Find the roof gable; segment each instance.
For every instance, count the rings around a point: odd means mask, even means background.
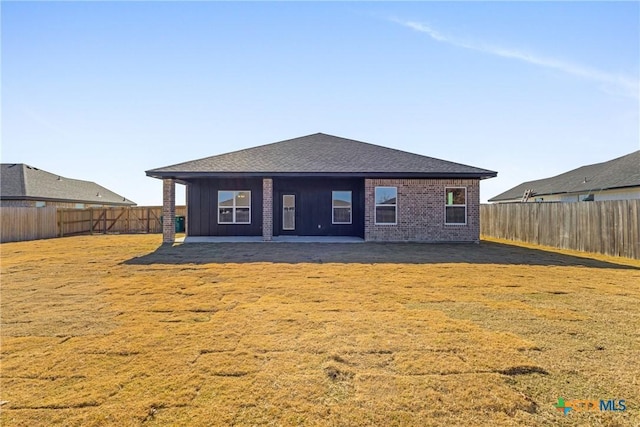
[[[640,150],[627,155],[601,163],[583,166],[553,177],[525,182],[506,191],[488,200],[489,202],[520,199],[526,190],[533,189],[532,196],[579,192],[590,193],[609,189],[631,187],[640,187]]]
[[[98,204],[129,205],[135,205],[135,203],[93,182],[67,178],[24,164],[1,164],[0,196],[4,199],[35,200],[33,199],[52,200]]]
[[[496,176],[496,172],[358,141],[324,134],[319,133],[311,135],[177,164],[146,171],[147,175],[159,178],[170,176],[177,177],[186,177],[198,174],[289,174],[325,175],[332,174],[359,174],[364,176],[369,174],[422,175],[448,175],[486,177]]]

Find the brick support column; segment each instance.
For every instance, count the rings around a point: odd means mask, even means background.
[[[364,237],[365,241],[375,240],[374,238],[375,210],[375,185],[371,179],[365,179],[365,198],[364,221]]]
[[[168,179],[163,179],[163,233],[163,244],[173,244],[175,240],[175,179],[166,178]]]
[[[262,233],[264,241],[271,241],[273,234],[273,180],[270,178],[263,178],[263,212],[262,219],[263,217]]]

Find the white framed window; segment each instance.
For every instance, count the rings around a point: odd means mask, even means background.
[[[251,224],[251,191],[218,191],[218,224]]]
[[[375,187],[375,224],[386,224],[393,225],[397,224],[397,187]]]
[[[466,187],[447,187],[445,190],[445,224],[450,225],[466,225],[467,212],[466,195]]]
[[[35,203],[35,207],[41,208],[42,207],[46,207],[46,202],[44,201],[36,201]]]
[[[352,224],[352,191],[332,191],[332,224]]]

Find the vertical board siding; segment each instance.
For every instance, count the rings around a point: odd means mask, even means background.
[[[8,207],[2,207],[0,210],[0,221],[1,227],[0,242],[12,242],[56,237],[58,234],[56,208]]]
[[[14,242],[83,234],[126,233],[162,233],[162,207],[121,207],[74,209],[65,209],[50,207],[41,208],[29,207],[0,207],[1,229],[0,242]],[[184,216],[186,212],[186,206],[176,206],[176,216]]]
[[[273,182],[273,221],[274,235],[309,235],[332,236],[351,236],[364,237],[365,200],[364,191],[364,179],[342,178],[275,178]],[[332,191],[352,191],[352,220],[350,224],[332,224]],[[285,194],[295,195],[295,230],[283,230],[283,198]]]
[[[480,213],[481,219],[481,235],[486,236],[514,240],[562,248],[640,259],[640,200],[561,203],[524,203],[481,205]]]
[[[263,220],[262,216],[263,202],[262,196],[263,186],[262,178],[238,178],[210,179],[193,179],[188,183],[189,191],[187,203],[190,207],[188,220],[189,224],[189,236],[262,236],[262,230]],[[218,191],[251,191],[251,224],[218,224]]]

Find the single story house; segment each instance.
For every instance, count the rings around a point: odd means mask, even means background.
[[[187,210],[186,227],[188,236],[262,236],[263,240],[270,241],[275,236],[354,236],[369,241],[479,242],[479,180],[497,176],[496,172],[321,133],[315,134],[146,171],[147,176],[163,180],[163,216],[172,219],[175,214],[175,182],[185,184]],[[165,222],[164,242],[174,242],[173,220]]]
[[[46,207],[75,208],[121,206],[135,206],[136,203],[93,182],[67,178],[24,164],[18,164],[2,163],[0,167],[0,207]]]
[[[489,202],[502,203],[541,202],[569,202],[640,199],[640,149],[627,155],[600,163],[583,166],[553,177],[532,181],[525,182],[502,193],[488,200]]]

